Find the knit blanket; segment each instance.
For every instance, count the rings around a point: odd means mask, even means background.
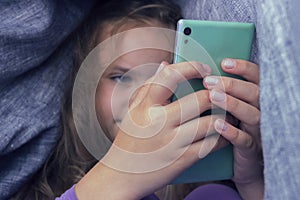
[[[7,199],[29,180],[39,170],[57,141],[60,133],[59,116],[62,94],[72,70],[72,59],[71,55],[72,43],[66,39],[88,12],[94,1],[67,0],[62,3],[49,0],[31,0],[27,1],[6,1],[0,3],[0,150],[0,199]],[[300,174],[298,170],[300,163],[300,140],[297,136],[300,131],[300,82],[298,78],[300,71],[300,44],[299,37],[300,33],[299,18],[300,2],[296,0],[257,0],[176,0],[181,4],[186,18],[211,20],[252,22],[256,24],[256,38],[254,42],[251,60],[259,64],[261,79],[260,83],[261,89],[261,128],[265,170],[265,199],[297,199],[300,195]]]

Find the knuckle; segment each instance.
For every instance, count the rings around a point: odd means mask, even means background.
[[[196,93],[200,108],[207,108],[211,107],[211,103],[209,91],[207,90],[202,90],[198,92],[196,92]]]
[[[247,74],[247,72],[250,68],[251,70],[250,62],[243,60],[238,60],[237,64],[238,66],[239,71],[244,75],[245,74]]]
[[[252,118],[250,126],[251,125],[259,125],[260,123],[260,117],[261,119],[260,114],[254,114],[256,115]]]
[[[199,118],[198,121],[196,129],[197,136],[198,140],[200,138],[204,138],[207,133],[211,130],[213,129],[211,121],[212,120],[207,117],[204,117],[200,120]]]
[[[260,89],[258,85],[255,85],[254,96],[253,94],[254,100],[255,101],[259,101],[260,97]]]
[[[231,79],[226,79],[225,91],[233,91],[235,84],[234,86],[234,81]]]
[[[236,109],[240,106],[240,102],[238,100],[229,98],[226,100],[228,101],[227,105],[226,105],[228,110],[232,110]]]
[[[250,69],[254,66],[252,66],[253,64],[251,62],[243,60],[241,60],[241,64],[245,71],[246,70]]]
[[[254,148],[254,144],[255,145],[253,138],[252,140],[252,136],[251,138],[250,136],[246,138],[248,138],[246,141],[245,147],[248,149],[250,149]]]
[[[260,117],[260,112],[257,108],[256,110],[252,111],[254,110],[249,110],[249,116],[252,116],[248,118],[250,119],[246,121],[248,122],[242,123],[244,126],[247,126],[243,128],[248,129],[247,127],[256,127],[260,125],[261,115]]]
[[[199,101],[204,103],[205,102],[210,102],[209,91],[207,90],[202,90],[196,93],[197,97],[197,98]]]
[[[174,69],[173,68],[175,67],[169,66],[168,67],[164,67],[164,68],[160,70],[158,74],[159,78],[163,79],[161,80],[169,79],[169,77],[171,77],[173,73]]]
[[[232,140],[235,144],[237,142],[239,137],[240,137],[240,130],[239,129],[235,129],[232,133]]]
[[[260,90],[259,86],[253,83],[250,83],[252,84],[248,86],[251,87],[249,98],[249,102],[255,105],[259,104],[260,94]]]

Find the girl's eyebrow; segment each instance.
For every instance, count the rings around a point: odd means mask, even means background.
[[[115,65],[114,67],[113,65],[111,69],[113,70],[117,70],[121,71],[125,73],[129,71],[131,68],[132,67],[126,67],[118,65]]]

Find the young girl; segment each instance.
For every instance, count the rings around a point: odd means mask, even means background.
[[[79,199],[98,199],[100,194],[102,199],[137,199],[149,195],[166,185],[181,172],[199,159],[198,152],[203,138],[209,126],[210,118],[206,117],[198,118],[201,126],[191,147],[174,163],[162,169],[144,174],[137,174],[127,173],[109,168],[110,161],[117,161],[123,159],[116,155],[113,147],[120,147],[131,152],[148,152],[154,150],[158,144],[164,145],[169,142],[172,135],[173,129],[168,126],[163,128],[157,135],[147,140],[129,137],[120,126],[128,110],[128,105],[138,105],[130,110],[138,124],[149,125],[149,118],[147,119],[148,108],[154,105],[162,105],[170,116],[175,116],[178,111],[178,105],[168,102],[171,92],[160,84],[171,87],[172,89],[181,79],[174,79],[175,71],[180,72],[187,79],[199,76],[192,65],[188,63],[169,65],[172,60],[172,56],[168,51],[151,49],[141,49],[120,56],[111,62],[103,73],[99,81],[95,98],[96,113],[99,123],[105,134],[113,143],[112,147],[103,160],[99,162],[88,152],[77,134],[72,114],[72,108],[71,89],[67,96],[64,108],[63,116],[64,128],[62,137],[57,147],[41,171],[27,188],[20,192],[16,197],[26,199],[52,199],[60,195],[77,183],[76,188],[76,193]],[[249,199],[255,190],[261,197],[263,189],[262,180],[262,168],[259,164],[261,153],[259,139],[258,68],[255,64],[244,61],[228,59],[223,62],[223,68],[226,72],[243,76],[248,82],[228,78],[212,77],[204,79],[204,84],[211,92],[207,90],[198,92],[197,98],[206,108],[212,104],[225,108],[241,121],[240,130],[221,120],[215,120],[215,130],[220,133],[235,146],[235,175],[234,180],[242,198]],[[111,36],[133,28],[152,27],[175,29],[177,20],[181,18],[180,9],[172,3],[164,0],[132,1],[117,1],[113,0],[97,7],[80,29],[78,34],[77,65],[79,66],[90,51],[100,43]],[[122,44],[117,43],[117,47],[121,48],[128,45],[151,37],[147,31],[141,29],[138,35],[127,35]],[[171,194],[177,196],[168,196],[164,199],[181,199],[194,188],[190,186],[181,186],[173,186]],[[135,91],[139,84],[149,78],[157,69],[159,63],[162,63],[155,76],[158,84],[148,84]],[[173,157],[172,152],[167,152],[154,161],[159,163],[164,162],[166,158]],[[206,75],[210,74],[211,70],[200,64],[196,64],[199,71]],[[146,131],[151,134],[156,122],[154,121]],[[222,81],[226,87],[223,93],[220,89]],[[104,50],[99,57],[103,59],[106,52]],[[201,107],[199,113],[192,113],[197,116],[204,111]],[[190,105],[184,104],[193,110],[197,110]],[[157,119],[163,119],[163,115],[159,115]],[[129,164],[134,161],[126,158]],[[172,48],[172,43],[165,43]],[[189,102],[190,98],[184,101]],[[223,103],[227,103],[227,108]]]

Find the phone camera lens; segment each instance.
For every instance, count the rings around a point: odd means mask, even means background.
[[[184,29],[184,34],[188,36],[189,35],[190,35],[192,31],[191,28],[187,27]]]

